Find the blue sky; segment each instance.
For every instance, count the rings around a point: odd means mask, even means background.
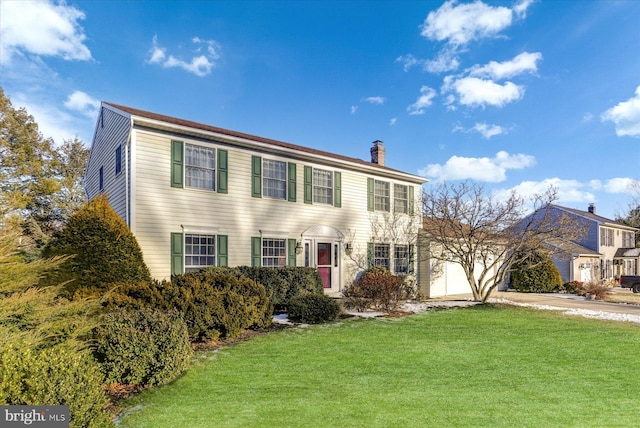
[[[471,179],[502,196],[513,189],[524,195],[543,192],[550,184],[558,188],[560,205],[586,210],[589,203],[596,203],[597,213],[610,218],[626,211],[631,199],[629,184],[640,179],[640,1],[553,0],[479,1],[256,1],[93,1],[41,2],[0,0],[0,84],[15,107],[25,107],[35,117],[43,134],[59,141],[77,136],[90,145],[99,104],[102,100],[368,160],[372,141],[384,140],[387,166],[424,176],[433,182]]]

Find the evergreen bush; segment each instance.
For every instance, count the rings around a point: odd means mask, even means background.
[[[37,350],[16,341],[0,343],[0,405],[69,405],[70,427],[86,427],[93,428],[113,426],[110,416],[104,409],[108,402],[102,390],[103,376],[99,366],[87,353],[62,345],[41,350]]]
[[[165,312],[148,308],[134,310],[119,310],[105,315],[103,324],[94,331],[94,356],[102,365],[108,383],[137,384],[148,386],[162,385],[171,382],[185,370],[192,355],[187,328],[181,314],[177,311]]]
[[[323,294],[309,294],[294,297],[290,300],[287,307],[288,318],[293,321],[298,322],[311,323],[313,324],[334,321],[338,317],[341,312],[341,306],[337,301]]]
[[[524,292],[545,293],[554,292],[562,287],[563,283],[561,275],[549,255],[545,250],[542,249],[532,252],[518,262],[514,263],[511,274],[511,287],[520,292]]]
[[[82,207],[71,216],[66,226],[60,231],[56,233],[43,252],[44,257],[68,255],[73,256],[65,261],[59,269],[44,279],[42,285],[51,285],[69,281],[66,287],[66,297],[76,298],[103,292],[116,282],[124,282],[147,281],[151,279],[150,273],[143,260],[142,253],[136,240],[126,224],[109,205],[106,195],[100,195]]]
[[[395,311],[402,302],[410,297],[411,287],[406,284],[403,277],[396,276],[383,267],[373,267],[368,269],[349,286],[343,290],[344,302],[345,307],[362,311],[371,308],[389,313]]]

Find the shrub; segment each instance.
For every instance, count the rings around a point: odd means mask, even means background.
[[[582,292],[584,283],[579,281],[573,281],[565,283],[564,283],[560,289],[558,290],[560,293],[575,294],[581,294]]]
[[[348,308],[354,308],[358,310],[365,310],[371,308],[389,313],[397,309],[400,303],[409,297],[409,287],[405,283],[402,277],[394,275],[386,269],[381,267],[373,267],[366,271],[342,292],[345,298],[344,305]]]
[[[511,286],[516,290],[520,292],[533,292],[544,293],[553,292],[559,289],[562,285],[562,277],[547,252],[543,250],[539,250],[525,256],[522,261],[515,263],[512,268],[511,279]]]
[[[295,297],[290,300],[287,307],[287,311],[289,319],[296,322],[313,323],[320,323],[334,321],[341,312],[340,304],[335,300],[322,294],[308,294]]]
[[[239,266],[230,268],[226,267],[218,267],[208,268],[206,271],[231,274],[238,277],[245,276],[263,285],[268,293],[276,311],[285,311],[288,301],[295,297],[310,293],[323,294],[324,284],[316,268],[306,267],[284,267],[277,269],[262,267]]]
[[[610,291],[610,287],[595,280],[593,280],[583,284],[581,291],[578,294],[600,300],[604,299]]]
[[[104,409],[108,401],[102,391],[103,376],[98,364],[86,353],[64,346],[58,346],[38,351],[22,344],[5,342],[0,347],[0,405],[69,405],[70,427],[102,427],[113,426],[110,417]]]
[[[106,290],[112,283],[151,280],[150,273],[143,260],[142,253],[136,240],[126,224],[109,205],[106,195],[101,195],[92,200],[71,216],[66,226],[54,236],[43,252],[44,258],[63,255],[72,255],[55,273],[46,277],[42,284],[49,285],[70,281],[67,286],[67,297],[82,297]]]
[[[147,386],[163,385],[177,378],[185,369],[192,354],[186,325],[181,314],[176,311],[166,312],[146,308],[135,310],[121,310],[104,315],[104,324],[94,330],[94,354],[103,367],[108,383],[139,384]]]
[[[270,324],[273,307],[262,285],[244,276],[236,276],[218,271],[208,270],[180,275],[174,275],[171,282],[165,281],[160,282],[156,281],[141,282],[134,284],[120,284],[105,296],[103,303],[106,308],[120,307],[125,308],[134,308],[149,307],[163,310],[176,309],[182,313],[188,329],[190,340],[195,341],[203,341],[237,337],[244,329],[252,327],[265,327]]]

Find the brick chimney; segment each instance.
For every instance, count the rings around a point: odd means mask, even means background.
[[[383,142],[379,140],[373,141],[373,146],[370,150],[371,154],[371,162],[379,165],[384,167],[385,161],[385,153],[386,149],[383,146]]]
[[[590,203],[588,208],[588,212],[595,215],[596,213],[596,208],[594,203]]]

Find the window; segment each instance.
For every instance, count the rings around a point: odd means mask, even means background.
[[[209,190],[215,190],[215,149],[188,144],[185,144],[185,178],[187,187],[197,188]]]
[[[121,173],[122,165],[122,146],[120,145],[116,148],[115,155],[115,174],[116,176],[120,174]]]
[[[408,187],[404,185],[394,184],[394,213],[401,213],[408,214]]]
[[[390,244],[374,244],[373,255],[373,266],[377,266],[387,268],[385,269],[390,270]]]
[[[331,171],[313,168],[313,202],[317,203],[333,205],[333,175]]]
[[[215,246],[216,239],[215,235],[189,234],[185,234],[185,270],[186,272],[199,270],[201,268],[216,265],[216,244]]]
[[[267,159],[263,159],[263,196],[278,199],[286,199],[286,170],[287,166],[286,162]]]
[[[104,188],[104,169],[102,165],[99,170],[99,191],[102,191]]]
[[[635,246],[634,237],[634,233],[632,232],[623,232],[623,242],[622,247],[625,248],[634,248]]]
[[[606,246],[613,247],[614,245],[614,238],[613,229],[602,227],[600,229],[601,238],[600,236],[600,245],[602,246]]]
[[[409,274],[409,245],[396,245],[394,248],[394,274]]]
[[[263,238],[262,241],[262,266],[275,268],[284,267],[286,264],[287,258],[286,239]]]
[[[375,211],[383,211],[390,212],[390,187],[389,182],[375,180],[374,185]]]

